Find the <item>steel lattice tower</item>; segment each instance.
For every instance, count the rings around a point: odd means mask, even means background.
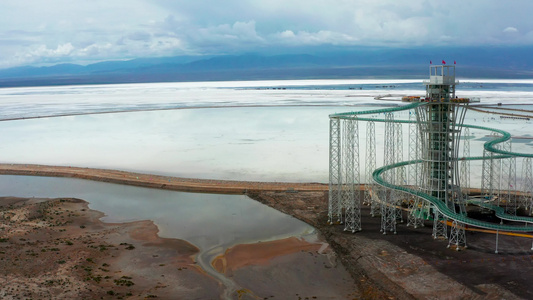
[[[433,234],[432,234],[434,239],[442,238],[446,239],[448,237],[447,234],[447,226],[446,221],[447,223],[447,218],[442,215],[436,210],[434,212],[433,222],[434,220],[433,229]]]
[[[408,156],[410,161],[418,160],[420,152],[420,142],[418,128],[416,121],[416,111],[412,110],[409,114],[409,121],[411,122],[409,125],[409,149]],[[419,197],[410,195],[409,206],[407,226],[412,226],[415,228],[424,226],[423,209],[425,205],[425,201],[422,201]],[[419,187],[420,177],[420,163],[408,165],[408,184],[412,185],[415,189]]]
[[[532,215],[533,209],[533,175],[532,158],[524,158],[522,166],[522,178],[523,182],[521,190],[523,190],[522,201],[524,208],[529,209],[530,216]]]
[[[500,198],[505,200],[505,210],[507,214],[516,215],[516,211],[517,207],[516,198],[514,195],[514,192],[516,184],[516,157],[510,157],[502,159],[501,168],[502,166],[501,175]],[[502,150],[511,152],[511,139],[502,144]]]
[[[399,162],[403,161],[403,138],[402,123],[396,123],[395,130],[394,134],[396,139],[395,148],[395,162]],[[403,166],[398,168],[397,167],[396,176],[396,183],[400,185],[407,185],[407,180],[405,172],[405,167]],[[396,197],[395,201],[396,201],[395,205],[400,206],[402,201],[401,196],[404,194],[398,191],[394,191]],[[401,209],[396,209],[396,219],[403,223],[403,217]]]
[[[384,189],[380,189],[380,193],[379,197],[381,202],[381,227],[380,231],[385,235],[388,231],[396,233],[396,194],[395,190]],[[396,133],[394,121],[394,117],[392,112],[387,112],[385,115],[385,124],[384,157],[384,165],[391,165],[395,163],[395,145],[396,141],[395,134]],[[391,169],[386,172],[384,176],[387,182],[396,183],[396,169]]]
[[[461,130],[466,111],[465,107],[467,104],[456,101],[455,92],[455,66],[441,65],[437,66],[430,66],[430,80],[424,82],[426,86],[426,97],[428,105],[417,107],[417,116],[422,146],[422,160],[424,181],[420,183],[423,192],[440,200],[452,211],[459,214],[466,214],[465,200],[462,195],[460,184],[458,161],[458,154]],[[438,211],[434,210],[435,222],[434,222],[436,238],[439,233],[441,224],[446,225],[440,220]],[[456,230],[465,230],[459,228]]]
[[[455,66],[430,66],[430,81],[426,81],[426,99],[432,103],[417,108],[417,116],[422,144],[422,159],[424,179],[421,185],[422,190],[444,202],[451,209],[458,213],[465,214],[464,200],[461,194],[459,180],[458,153],[461,129],[466,110],[464,109],[465,103],[454,102],[455,96]]]
[[[330,121],[329,150],[329,193],[328,216],[328,221],[331,225],[335,222],[342,222],[342,216],[341,212],[342,208],[341,203],[342,174],[341,165],[341,124],[339,118],[331,118]]]
[[[492,199],[494,190],[493,185],[493,175],[494,157],[493,159],[494,154],[484,149],[483,154],[482,175],[481,190],[481,194],[487,199]]]
[[[345,209],[345,226],[344,230],[353,232],[361,230],[360,205],[360,197],[359,186],[360,182],[359,175],[359,152],[355,150],[359,149],[358,123],[356,118],[344,120],[344,136],[343,159],[345,171],[345,178],[342,190],[343,190],[342,202]]]
[[[463,156],[461,160],[461,186],[463,189],[463,195],[467,198],[469,193],[468,189],[470,186],[470,161],[465,158],[470,157],[470,128],[464,128],[464,132],[463,147]]]
[[[460,250],[460,247],[467,247],[466,244],[466,238],[464,225],[456,220],[453,220],[451,228],[449,241],[448,246],[448,247],[455,246],[456,251]]]
[[[376,152],[375,129],[375,122],[370,120],[367,124],[366,133],[366,162],[365,160],[366,181],[365,202],[370,203],[371,208],[370,211],[371,216],[379,215],[379,203],[375,201],[375,197],[372,197],[371,193],[376,193],[377,187],[374,183],[372,176],[372,174],[376,167]]]

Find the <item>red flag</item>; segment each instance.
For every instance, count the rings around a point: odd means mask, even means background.
[[[442,64],[446,65],[445,64],[447,63],[443,60],[442,59]]]
[[[432,61],[430,59],[430,64],[432,64]]]
[[[454,59],[454,64],[456,64],[456,61]]]

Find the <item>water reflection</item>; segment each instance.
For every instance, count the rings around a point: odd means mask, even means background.
[[[88,201],[90,208],[106,213],[103,221],[118,222],[151,219],[158,225],[162,237],[183,239],[197,246],[201,250],[196,257],[197,264],[225,287],[224,293],[227,297],[240,288],[233,280],[218,272],[212,267],[211,262],[215,257],[224,253],[228,248],[238,244],[281,239],[287,237],[294,236],[313,240],[317,238],[314,228],[298,220],[248,198],[244,196],[189,193],[152,189],[66,178],[0,175],[0,195],[5,196],[30,197],[76,197]]]
[[[121,185],[66,178],[1,175],[0,180],[0,194],[4,196],[33,197],[75,197],[88,201],[90,208],[106,213],[102,221],[113,222],[120,222],[138,220],[153,220],[160,228],[160,235],[164,237],[185,239],[201,248],[209,248],[215,245],[231,245],[259,240],[268,240],[274,237],[306,234],[315,231],[312,227],[296,219],[250,199],[246,196],[186,193]]]

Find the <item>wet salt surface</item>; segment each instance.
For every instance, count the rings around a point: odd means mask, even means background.
[[[1,139],[0,150],[2,163],[26,163],[115,169],[192,178],[265,181],[306,182],[328,182],[329,113],[373,109],[377,106],[347,107],[265,107],[227,108],[139,112],[64,117],[0,122]],[[506,130],[516,137],[531,135],[532,121],[503,119],[498,116],[469,110],[464,123]],[[483,156],[483,143],[487,141],[491,132],[474,129],[470,130],[471,156]],[[378,165],[383,163],[384,128],[383,123],[376,123],[376,152]],[[512,145],[515,152],[533,153],[533,140],[517,139]],[[366,122],[359,122],[360,142],[360,162],[366,158]],[[403,131],[404,160],[409,160],[409,128],[404,124]],[[396,118],[409,119],[409,112],[398,112]],[[477,172],[473,169],[473,184],[478,181]],[[361,175],[366,174],[362,162]],[[383,118],[383,114],[372,117]]]
[[[424,86],[420,80],[288,80],[284,81],[255,81],[167,83],[14,88],[0,89],[0,119],[80,113],[199,107],[204,109],[186,109],[75,116],[0,122],[0,163],[29,163],[118,169],[184,177],[264,181],[328,182],[329,114],[357,110],[366,110],[401,104],[397,102],[374,100],[378,95],[393,95],[398,100],[403,95],[424,95]],[[481,105],[503,103],[508,107],[531,109],[533,104],[533,80],[483,80],[470,79],[461,81],[456,93],[462,97],[481,97]],[[498,116],[469,111],[465,123],[501,128],[510,132],[515,136],[526,136],[531,133],[531,121],[502,119]],[[479,155],[486,132],[472,130],[472,155]],[[383,162],[383,125],[376,123],[377,162]],[[521,141],[515,145],[517,151],[532,152],[533,142]],[[408,156],[408,128],[404,126],[404,158]],[[366,123],[360,122],[360,144],[364,145]],[[409,118],[408,112],[397,113],[397,118]],[[361,150],[360,159],[365,159],[365,153]],[[234,107],[256,105],[267,107]]]

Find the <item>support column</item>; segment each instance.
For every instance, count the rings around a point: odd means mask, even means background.
[[[425,201],[415,196],[409,201],[408,212],[408,217],[407,226],[411,226],[415,228],[422,227],[424,226],[424,217],[423,219],[424,211],[424,203]]]
[[[494,164],[493,157],[493,153],[485,150],[483,152],[483,158],[484,156],[482,167],[482,174],[481,191],[481,195],[487,199],[492,199],[494,191],[493,184],[493,162]]]
[[[329,187],[328,218],[328,223],[332,224],[336,222],[342,222],[341,209],[342,211],[341,202],[342,181],[341,160],[341,135],[340,118],[330,118],[329,150]]]
[[[364,204],[371,204],[372,200],[370,192],[373,186],[373,181],[372,174],[376,167],[375,136],[375,125],[374,121],[367,121],[366,124],[366,149],[365,172],[365,191]]]
[[[523,182],[521,190],[523,190],[522,201],[524,208],[528,209],[530,215],[532,215],[533,209],[533,174],[532,159],[528,157],[523,159],[522,168],[522,178]]]
[[[464,128],[463,149],[463,157],[461,161],[461,187],[463,190],[463,194],[467,199],[469,194],[470,182],[470,161],[465,158],[470,157],[470,129],[466,127]]]
[[[360,210],[359,171],[359,146],[359,140],[357,119],[346,119],[344,122],[344,151],[343,151],[345,174],[343,189],[343,200],[345,211],[345,226],[344,230],[353,232],[361,230]]]
[[[447,233],[447,223],[446,225],[447,218],[443,215],[437,210],[435,208],[434,213],[434,214],[433,234],[432,234],[434,239],[440,239],[438,238],[446,239],[448,238]]]
[[[502,159],[501,182],[500,193],[500,197],[505,203],[505,210],[507,214],[516,215],[516,211],[517,207],[516,202],[516,197],[514,194],[516,183],[516,161],[515,157],[508,158]],[[507,140],[509,141],[504,142],[501,149],[508,152],[511,152],[511,140]]]
[[[461,223],[456,220],[454,220],[451,227],[450,236],[448,247],[448,248],[453,247],[458,251],[462,248],[466,248],[466,238],[464,224]]]
[[[376,122],[372,121],[367,122],[366,141],[367,145],[365,166],[366,168],[366,189],[365,194],[366,202],[371,204],[370,213],[372,217],[380,214],[380,203],[376,201],[377,197],[373,197],[371,193],[378,193],[379,188],[374,182],[372,175],[373,172],[376,168],[376,151],[375,128],[375,123]]]
[[[393,189],[383,188],[380,194],[381,206],[381,231],[384,235],[388,231],[396,233],[396,196]],[[389,112],[385,113],[385,125],[384,158],[384,166],[395,164],[395,144],[396,140],[395,135],[395,127],[393,113]],[[384,172],[383,179],[392,184],[396,184],[396,173],[394,168]]]
[[[396,151],[395,152],[396,156],[395,158],[395,162],[399,162],[404,161],[403,154],[403,138],[402,123],[395,123],[395,132],[396,142],[395,147]],[[405,170],[405,166],[400,166],[402,167],[396,168],[396,185],[407,185],[407,179]],[[396,200],[395,205],[400,207],[404,199],[403,198],[404,194],[398,191],[394,191],[396,196]],[[396,209],[396,219],[400,221],[400,224],[404,222],[402,213],[402,209]]]
[[[409,112],[409,121],[414,122],[409,124],[409,146],[408,159],[411,161],[420,159],[420,144],[419,137],[418,126],[415,122],[416,122],[416,110],[414,110]],[[408,166],[408,184],[414,187],[419,186],[418,176],[420,164],[412,164]]]
[[[417,110],[412,110],[409,115],[409,120],[414,123],[409,123],[409,150],[408,157],[410,161],[420,159],[420,153],[421,149],[420,142],[419,129],[416,120]],[[425,201],[416,196],[410,195],[408,210],[408,215],[407,226],[412,226],[416,228],[424,226],[423,209],[425,205]],[[420,189],[420,179],[421,169],[420,171],[421,163],[413,164],[408,166],[408,184],[413,186],[413,189]]]

